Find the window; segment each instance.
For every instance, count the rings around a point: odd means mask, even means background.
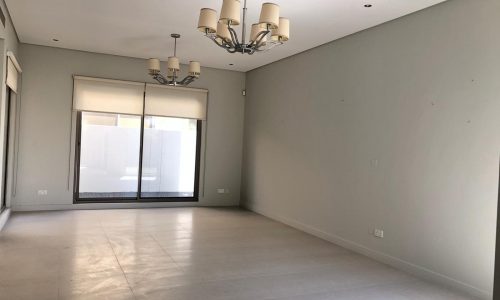
[[[206,113],[206,92],[190,89],[163,87],[159,86],[77,77],[75,81],[74,101],[73,106],[77,116],[74,198],[76,203],[87,202],[160,201],[198,201],[202,119],[203,121]]]
[[[144,133],[141,190],[141,197],[145,198],[180,197],[194,197],[197,184],[195,178],[196,171],[197,151],[198,124],[197,120],[177,118],[146,116],[144,123]]]
[[[101,113],[80,112],[78,117],[80,130],[79,153],[79,173],[78,199],[85,199],[116,198],[129,199],[137,198],[138,188],[137,180],[139,168],[140,146],[141,116]]]
[[[4,133],[0,148],[1,148],[1,162],[2,172],[0,204],[0,211],[4,209],[6,206],[8,195],[8,187],[9,163],[10,155],[9,151],[12,146],[10,140],[13,135],[15,127],[11,123],[16,122],[11,110],[15,110],[15,103],[16,95],[19,91],[18,86],[18,82],[21,71],[22,72],[18,62],[13,53],[7,50],[7,55],[5,73],[6,77],[5,80],[6,90],[4,106],[2,108],[3,113],[0,117],[0,123]],[[1,41],[0,45],[4,45]]]
[[[5,135],[2,147],[3,147],[2,170],[3,181],[2,184],[2,191],[1,198],[0,211],[6,207],[7,196],[8,172],[9,148],[10,130],[12,129],[10,128],[11,118],[10,119],[11,111],[11,98],[13,98],[11,93],[13,93],[9,86],[6,86],[6,102],[5,121],[1,121],[5,127]]]

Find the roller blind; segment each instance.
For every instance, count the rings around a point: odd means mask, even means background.
[[[206,119],[207,102],[208,90],[165,86],[153,84],[146,84],[146,93],[144,114],[147,115],[173,117],[186,118],[202,120]]]
[[[73,110],[102,112],[143,115],[144,88],[145,84],[143,83],[124,81],[86,77],[80,76],[74,76]]]
[[[8,56],[7,59],[7,71],[6,82],[7,86],[9,86],[11,90],[17,93],[18,85],[18,80],[19,74],[17,69],[15,65],[10,56]]]

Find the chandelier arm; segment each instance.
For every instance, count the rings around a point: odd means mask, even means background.
[[[260,37],[259,39],[258,37],[256,44],[259,45],[260,45],[262,41],[270,32],[268,29],[267,31],[263,31],[259,33],[263,33]]]
[[[223,40],[222,42],[222,46],[220,46],[227,50],[229,51],[229,50],[234,48],[233,44],[227,41],[228,40]]]
[[[254,48],[258,48],[260,43],[261,43],[264,38],[270,31],[268,29],[267,31],[263,31],[259,32],[257,36],[256,37],[255,41],[253,41],[247,46]]]
[[[209,37],[217,46],[224,48],[224,45],[218,42],[216,38],[214,37],[215,38]]]
[[[195,76],[189,75],[184,78],[184,79],[177,83],[180,85],[186,86],[193,82],[196,78]]]
[[[214,41],[218,46],[224,49],[230,53],[234,53],[236,52],[236,48],[231,42],[227,42],[229,41],[223,39],[221,43],[220,43],[215,40]]]
[[[158,82],[163,85],[164,84],[168,84],[169,81],[161,74],[159,73],[157,74],[151,75],[153,78],[154,79]]]
[[[233,28],[228,25],[228,29],[230,33],[232,41],[233,44],[235,48],[239,45],[241,45],[238,39],[238,38],[237,34]]]
[[[216,45],[226,50],[227,50],[232,47],[231,45],[222,39],[222,42],[218,42],[216,38],[208,35],[206,35],[209,39],[213,41]]]

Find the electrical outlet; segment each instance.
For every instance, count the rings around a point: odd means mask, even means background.
[[[381,229],[374,229],[373,235],[378,238],[383,238],[384,236],[384,231]]]
[[[44,196],[48,195],[48,191],[46,190],[38,190],[37,194],[40,196]]]
[[[230,192],[230,190],[229,189],[219,188],[217,190],[218,195],[219,194],[229,194]]]

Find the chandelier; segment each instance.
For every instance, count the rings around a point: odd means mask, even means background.
[[[233,26],[240,25],[240,14],[241,4],[240,0],[223,0],[223,3],[219,20],[217,20],[217,12],[209,8],[201,8],[198,25],[198,29],[202,32],[216,44],[230,53],[254,54],[255,52],[268,50],[289,40],[289,19],[285,18],[279,17],[279,5],[272,3],[263,3],[262,6],[259,22],[252,25],[250,35],[248,42],[246,40],[246,15],[247,11],[246,0],[244,0],[244,4],[242,18],[242,24],[241,42]]]
[[[178,76],[180,72],[180,67],[179,60],[176,56],[177,39],[181,37],[180,34],[174,34],[176,33],[170,35],[174,40],[174,56],[168,57],[167,64],[167,74],[166,79],[160,72],[160,60],[156,58],[149,59],[148,64],[148,72],[150,76],[161,84],[166,85],[176,86],[178,85],[182,86],[186,86],[192,82],[200,76],[201,72],[200,63],[195,61],[190,61],[188,74],[183,80],[177,81]]]

